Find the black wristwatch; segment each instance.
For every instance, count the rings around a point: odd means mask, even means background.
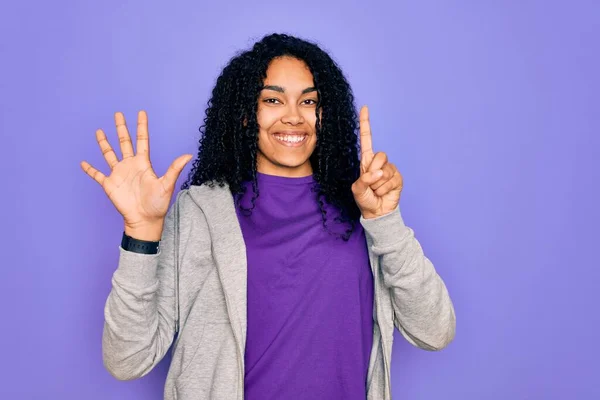
[[[137,253],[146,254],[158,254],[159,241],[148,241],[136,239],[126,235],[124,231],[121,243],[121,247],[125,250]]]

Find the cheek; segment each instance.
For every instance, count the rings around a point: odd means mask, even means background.
[[[270,128],[273,124],[273,119],[272,112],[270,113],[268,109],[260,108],[257,111],[257,122],[259,126],[258,137],[258,147],[262,153],[270,153],[271,151],[272,145],[269,140],[268,133]]]
[[[306,109],[303,113],[303,115],[304,119],[309,126],[314,130],[316,125],[316,117],[315,110],[313,109]]]
[[[269,130],[272,125],[278,120],[278,117],[275,110],[264,107],[259,107],[257,114],[257,122],[260,128],[261,132],[265,130]]]

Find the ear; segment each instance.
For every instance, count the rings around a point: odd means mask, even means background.
[[[243,127],[247,127],[248,121],[247,117],[244,117],[242,123]]]

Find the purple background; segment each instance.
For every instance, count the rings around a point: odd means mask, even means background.
[[[103,309],[117,261],[123,221],[98,185],[79,170],[82,159],[108,173],[94,138],[95,129],[102,127],[116,146],[113,113],[122,110],[133,128],[137,111],[143,108],[149,113],[153,165],[160,176],[178,155],[196,151],[198,132],[208,95],[221,68],[233,54],[271,31],[289,32],[318,41],[341,64],[355,90],[358,105],[370,105],[375,150],[384,150],[404,175],[405,187],[401,203],[402,213],[449,288],[458,315],[456,340],[439,354],[414,349],[396,331],[392,367],[394,399],[600,399],[599,366],[598,260],[600,121],[600,7],[596,1],[541,1],[305,2],[168,2],[116,1],[91,2],[62,0],[50,2],[3,2],[0,8],[0,161],[2,168],[2,239],[0,312],[2,353],[0,399],[161,399],[169,358],[145,378],[129,382],[117,382],[103,368],[101,356]]]

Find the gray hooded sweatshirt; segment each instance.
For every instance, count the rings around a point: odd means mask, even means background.
[[[149,255],[126,251],[119,246],[119,261],[104,309],[105,320],[102,346],[104,366],[118,380],[132,380],[148,374],[161,360],[172,345],[172,358],[164,389],[164,400],[242,400],[244,396],[244,354],[246,334],[246,304],[247,276],[246,251],[232,196],[228,187],[201,185],[180,191],[166,216],[158,254]],[[405,225],[398,206],[394,211],[373,219],[359,219],[366,234],[370,262],[374,279],[373,340],[368,371],[366,400],[391,400],[390,369],[394,326],[413,346],[432,351],[440,350],[453,340],[455,333],[455,312],[446,287],[414,236],[413,230]]]

